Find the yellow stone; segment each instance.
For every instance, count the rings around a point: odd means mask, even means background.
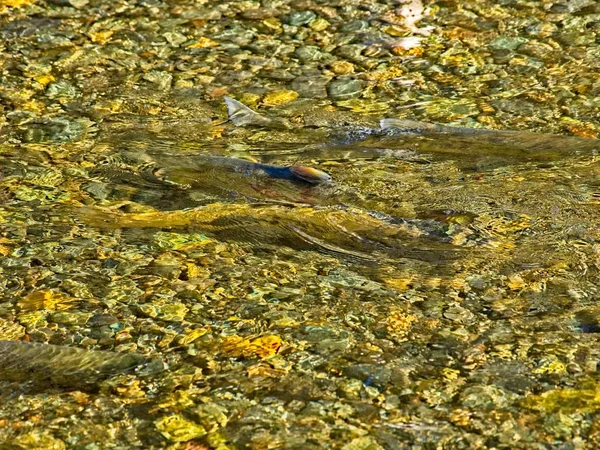
[[[299,322],[290,317],[283,317],[279,319],[278,319],[273,322],[273,325],[284,328],[287,327],[294,327],[300,324],[299,323]]]
[[[458,379],[461,371],[449,368],[444,368],[443,370],[442,368],[442,373],[446,381],[453,381]]]
[[[278,34],[282,32],[283,28],[278,18],[272,17],[273,18],[268,18],[262,21],[262,24],[269,28],[271,30]]]
[[[187,345],[193,342],[197,339],[207,334],[210,330],[207,326],[202,328],[200,328],[187,331],[187,332],[177,340],[180,345]]]
[[[282,344],[281,338],[276,335],[267,335],[258,338],[252,341],[249,350],[253,353],[262,358],[267,358],[267,357],[275,355],[278,351]]]
[[[142,389],[141,389],[139,380],[129,379],[125,378],[122,384],[118,385],[113,388],[120,397],[124,397],[132,399],[137,398],[143,398],[146,396],[146,392]],[[128,377],[132,377],[131,375]]]
[[[382,28],[382,31],[387,34],[391,36],[398,37],[402,37],[406,35],[406,30],[400,27],[394,25],[390,25]]]
[[[55,310],[66,310],[71,308],[75,305],[71,304],[77,299],[75,299],[61,292],[46,289],[33,292],[22,298],[17,303],[22,311]]]
[[[533,370],[533,373],[543,374],[547,373],[562,374],[566,373],[567,369],[565,364],[559,361],[555,361],[547,362],[537,368]]]
[[[523,288],[526,284],[522,277],[519,275],[510,275],[508,278],[507,286],[512,290],[518,290]]]
[[[287,372],[284,370],[274,368],[269,364],[263,362],[247,367],[247,373],[248,377],[252,377],[257,376],[261,377],[278,378],[285,376]]]
[[[463,409],[454,409],[450,415],[449,418],[452,423],[457,426],[466,426],[470,423],[472,414],[469,410]]]
[[[406,290],[411,287],[414,280],[413,277],[408,277],[406,278],[390,278],[382,280],[387,286],[397,290]]]
[[[352,439],[353,440],[345,444],[340,450],[383,450],[383,447],[378,444],[372,437],[368,436],[363,436]]]
[[[91,37],[92,42],[97,43],[102,43],[100,44],[107,42],[114,33],[114,31],[110,30],[106,30],[108,31],[104,31],[90,34],[90,39]]]
[[[544,411],[548,413],[557,412],[567,413],[574,412],[581,414],[591,413],[600,410],[600,387],[593,379],[576,388],[567,388],[550,390],[539,395],[528,396],[523,403],[525,407],[535,410]]]
[[[40,430],[34,430],[26,434],[17,435],[11,443],[17,448],[55,450],[62,450],[66,449],[65,443],[61,440],[52,436],[49,432]]]
[[[45,106],[43,102],[33,99],[22,104],[21,107],[24,110],[33,112],[37,113],[41,113],[44,110]]]
[[[0,340],[17,340],[25,335],[25,328],[18,324],[11,321],[0,318]]]
[[[407,56],[418,57],[424,55],[425,49],[421,47],[414,47],[408,49],[401,45],[397,45],[391,49],[391,53],[397,56]]]
[[[309,27],[314,30],[317,31],[323,31],[329,27],[330,23],[326,20],[322,18],[318,18],[310,22]]]
[[[335,61],[330,65],[330,69],[336,74],[341,75],[352,73],[354,72],[354,65],[351,63],[347,61]]]
[[[203,37],[201,37],[198,41],[188,46],[188,48],[207,48],[214,47],[219,45],[219,43],[209,38]]]
[[[175,442],[184,442],[206,434],[206,430],[202,426],[190,421],[179,415],[172,415],[161,418],[155,421],[155,426],[165,438]]]
[[[568,131],[572,134],[576,136],[587,138],[597,139],[600,135],[600,128],[592,122],[588,122],[580,121],[569,117],[561,118],[561,122],[565,123]]]
[[[432,288],[438,288],[441,286],[442,282],[442,278],[438,277],[430,277],[432,278],[427,278],[424,284],[429,287]]]
[[[206,75],[197,75],[195,78],[196,81],[201,84],[210,84],[215,78],[214,76]]]
[[[342,107],[347,108],[354,112],[359,113],[382,113],[386,111],[390,108],[389,104],[385,102],[380,102],[369,99],[350,99],[348,100],[338,101],[337,104]]]
[[[186,79],[180,79],[175,82],[175,87],[178,88],[192,88],[194,85],[195,84],[191,81]]]
[[[460,290],[464,289],[466,285],[466,281],[465,278],[459,276],[454,278],[449,281],[449,284],[453,289]]]
[[[257,94],[251,93],[243,93],[239,99],[239,101],[245,105],[246,105],[251,108],[255,108],[258,104],[260,100],[261,96]]]
[[[14,96],[16,98],[15,99],[23,101],[28,100],[35,94],[35,92],[29,89],[23,89],[23,90],[16,92]]]
[[[30,312],[22,312],[17,315],[17,319],[19,323],[29,328],[44,326],[47,324],[46,319],[48,313],[44,311],[32,311]]]
[[[30,5],[34,3],[34,0],[0,0],[0,6],[3,6],[17,8]]]
[[[245,339],[239,336],[229,336],[224,339],[222,346],[223,350],[232,357],[237,357],[241,356],[248,357],[252,357],[257,356],[261,358],[266,358],[275,355],[278,351],[282,344],[281,337],[274,335],[267,335],[252,339]]]
[[[299,95],[298,93],[292,90],[281,90],[279,91],[275,91],[268,94],[264,97],[262,103],[267,106],[275,106],[283,104],[288,103],[296,99]]]
[[[222,430],[217,430],[216,432],[210,433],[207,437],[207,441],[211,447],[217,450],[236,450],[236,447],[227,444],[227,438],[224,434]]]
[[[414,323],[418,322],[418,318],[414,315],[402,312],[397,312],[389,315],[387,322],[387,329],[389,333],[395,337],[400,338],[404,338],[412,327]]]
[[[205,278],[208,276],[208,272],[206,269],[199,266],[193,263],[186,263],[187,273],[187,275],[189,279],[196,278],[201,278],[199,277]]]
[[[96,103],[95,109],[99,111],[110,113],[117,113],[122,111],[124,102],[122,99],[104,99],[106,100],[101,100]]]
[[[46,85],[55,80],[55,77],[50,74],[43,74],[34,77],[34,80],[43,85]]]

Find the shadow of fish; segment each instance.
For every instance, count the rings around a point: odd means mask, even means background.
[[[121,373],[144,370],[151,363],[154,371],[162,365],[150,360],[139,354],[89,350],[72,347],[16,341],[0,341],[0,381],[10,381],[24,383],[37,389],[68,388],[75,389],[90,388],[99,381]]]
[[[312,205],[257,203],[214,203],[197,208],[182,210],[129,213],[97,207],[80,208],[76,212],[78,219],[91,226],[107,229],[170,229],[201,230],[220,240],[231,240],[289,247],[300,250],[311,249],[343,257],[347,260],[375,263],[394,260],[420,261],[433,264],[442,264],[460,257],[460,250],[439,236],[422,232],[414,225],[353,207],[320,207]]]

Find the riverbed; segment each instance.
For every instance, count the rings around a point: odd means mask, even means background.
[[[0,0],[0,429],[0,444],[12,449],[336,449],[475,448],[594,449],[600,442],[598,275],[600,266],[599,189],[600,6],[594,1],[287,1],[192,1]],[[306,166],[331,175],[331,181],[314,184],[253,169],[263,164],[278,167]],[[235,98],[266,120],[241,126],[229,120],[224,97]],[[382,119],[448,127],[405,127],[397,132],[382,129]]]

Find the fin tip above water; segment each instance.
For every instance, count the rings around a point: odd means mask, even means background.
[[[226,104],[228,111],[228,118],[235,126],[242,126],[252,124],[261,124],[267,121],[264,117],[239,101],[225,95],[223,98]]]

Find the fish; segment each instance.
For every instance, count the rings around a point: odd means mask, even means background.
[[[317,184],[330,182],[333,178],[327,173],[315,168],[299,165],[287,166],[283,166],[260,163],[237,158],[220,156],[210,156],[204,155],[197,157],[198,164],[211,165],[222,167],[230,167],[240,172],[261,172],[272,178],[276,178],[300,181],[312,184]]]
[[[13,381],[51,387],[74,388],[90,387],[99,381],[121,373],[135,371],[148,365],[150,361],[145,357],[138,354],[91,350],[66,346],[16,341],[8,341],[0,340],[0,381]]]
[[[271,178],[296,181],[315,185],[332,181],[332,177],[328,173],[312,167],[297,165],[285,166],[261,163],[232,157],[209,155],[196,155],[192,157],[186,156],[173,156],[169,162],[169,169],[164,169],[152,163],[142,166],[141,174],[148,181],[158,181],[162,183],[194,186],[198,182],[199,174],[207,171],[228,169],[232,171],[244,174],[263,174]],[[176,183],[169,179],[169,172],[174,173],[178,171],[186,173],[182,181],[180,176]]]
[[[323,159],[338,159],[335,154],[344,151],[344,157],[367,158],[380,155],[390,155],[395,150],[404,152],[398,154],[401,159],[406,157],[408,151],[414,151],[421,155],[432,155],[440,159],[451,159],[459,161],[458,165],[466,167],[493,158],[493,167],[528,162],[547,161],[567,156],[596,155],[600,150],[600,140],[592,138],[552,134],[545,134],[519,130],[493,130],[489,129],[452,126],[407,119],[391,118],[380,118],[373,127],[348,125],[340,127],[333,121],[331,133],[332,140],[326,144],[302,146],[295,151],[306,157],[319,157]],[[230,115],[229,119],[236,126],[256,125],[260,126],[274,120],[253,111],[238,101],[228,97],[226,101]]]
[[[417,225],[379,213],[354,207],[271,203],[214,203],[186,210],[154,211],[130,213],[115,209],[99,207],[83,207],[69,213],[90,226],[106,229],[157,229],[166,228],[170,230],[185,229],[197,229],[219,240],[249,242],[257,244],[278,245],[301,250],[317,249],[325,253],[340,256],[347,260],[366,262],[379,262],[402,259],[435,264],[455,259],[460,256],[460,249],[448,242],[445,236],[419,229]]]

